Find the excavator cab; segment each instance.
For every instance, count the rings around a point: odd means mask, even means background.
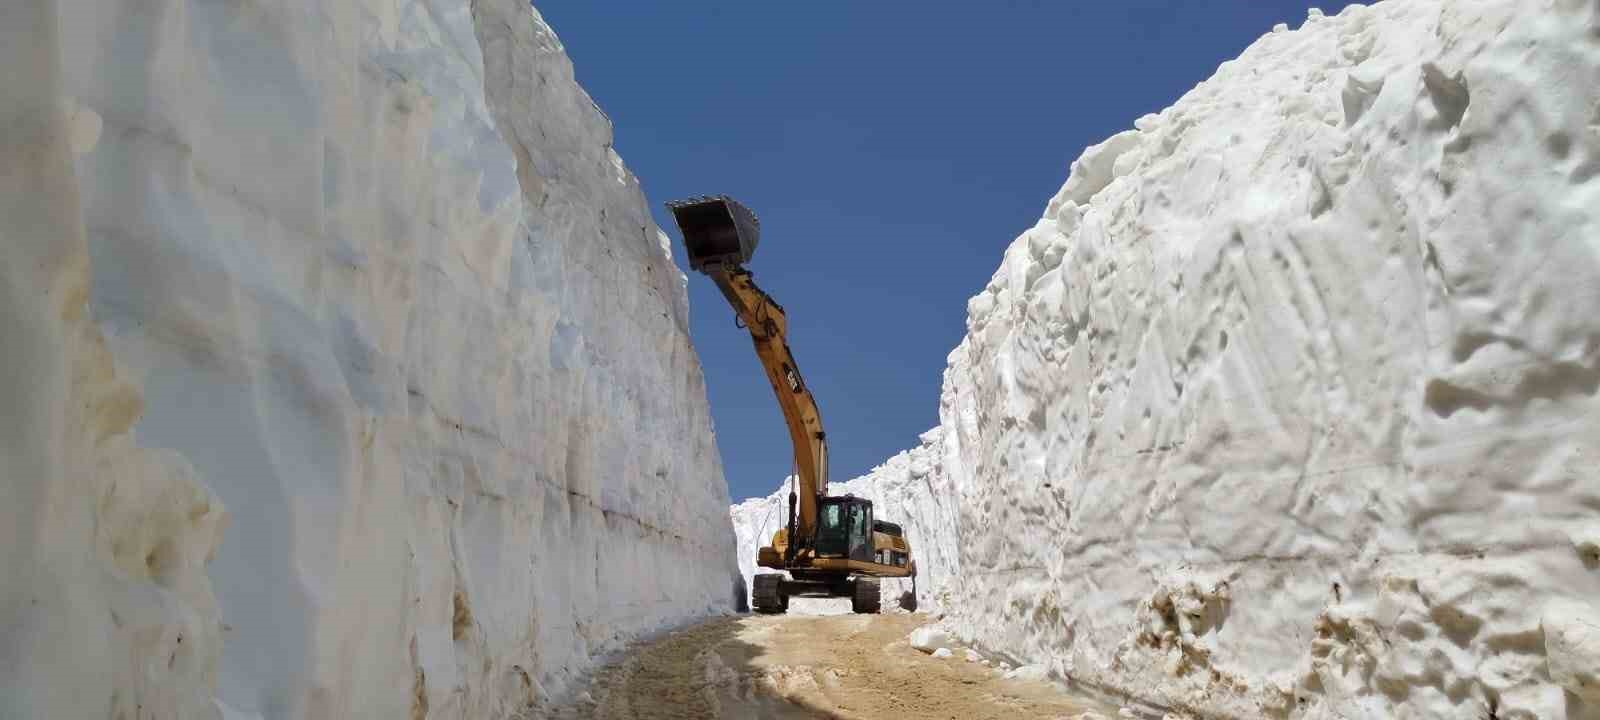
[[[873,537],[872,503],[868,500],[847,496],[821,497],[818,523],[814,547],[819,558],[842,558],[867,562],[875,562],[875,551]]]
[[[759,240],[759,222],[754,213],[737,201],[725,196],[699,197],[666,203],[681,231],[691,269],[708,274],[719,269],[730,269],[750,261]]]

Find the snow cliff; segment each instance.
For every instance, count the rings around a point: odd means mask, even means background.
[[[1300,30],[1275,29],[1174,105],[1084,153],[1038,224],[1012,243],[990,285],[968,303],[968,335],[950,357],[941,403],[942,452],[928,473],[950,489],[955,521],[922,525],[944,535],[918,546],[954,544],[956,579],[938,587],[951,629],[970,644],[1045,665],[1057,676],[1204,715],[1249,718],[1600,718],[1600,487],[1593,462],[1600,454],[1600,52],[1600,5],[1588,0],[1405,0],[1311,16]]]
[[[249,3],[20,1],[0,5],[0,335],[0,534],[0,717],[323,718],[354,717],[505,718],[558,693],[597,656],[663,626],[731,609],[738,591],[726,494],[687,318],[684,282],[633,178],[610,147],[610,123],[576,84],[560,43],[529,6],[519,0]]]

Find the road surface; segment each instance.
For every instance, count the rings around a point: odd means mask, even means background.
[[[667,636],[630,651],[626,659],[599,672],[581,701],[556,713],[562,720],[771,719],[825,718],[838,719],[934,718],[944,720],[1117,718],[1117,709],[1067,695],[1046,682],[1003,679],[999,671],[965,659],[961,652],[950,658],[935,658],[910,647],[905,637],[915,628],[931,620],[927,616],[902,614],[809,616],[792,614],[783,616],[746,616],[714,620]]]

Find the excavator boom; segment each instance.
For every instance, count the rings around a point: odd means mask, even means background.
[[[752,273],[741,268],[731,270],[721,269],[708,273],[735,309],[738,317],[749,331],[756,351],[782,411],[792,443],[796,475],[797,515],[795,533],[798,537],[808,537],[815,530],[818,508],[817,499],[827,493],[827,447],[818,406],[806,384],[786,340],[787,322],[783,309],[755,284]]]

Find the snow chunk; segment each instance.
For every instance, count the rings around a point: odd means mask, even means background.
[[[98,144],[104,122],[98,113],[69,99],[67,106],[67,119],[71,149],[74,155],[83,155],[89,152]]]
[[[1141,130],[1129,130],[1117,134],[1100,143],[1085,150],[1079,158],[1072,163],[1070,176],[1045,213],[1046,217],[1053,216],[1059,207],[1068,204],[1082,205],[1086,203],[1113,181],[1117,176],[1115,172],[1117,161],[1122,155],[1140,144]]]
[[[1049,678],[1049,672],[1047,667],[1042,664],[1026,664],[1005,672],[1003,676],[1006,679],[1011,679],[1029,681],[1042,681]]]
[[[910,646],[926,653],[932,653],[939,649],[950,647],[954,644],[946,631],[937,625],[926,625],[913,631],[908,638]]]
[[[1591,602],[1556,600],[1547,605],[1541,624],[1543,632],[1549,670],[1552,680],[1587,703],[1600,704],[1600,608]]]

